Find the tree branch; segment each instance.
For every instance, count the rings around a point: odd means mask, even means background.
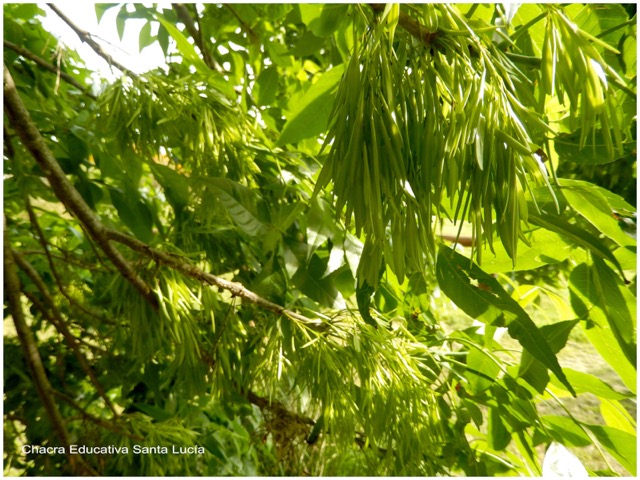
[[[87,360],[80,350],[79,342],[71,333],[68,328],[47,287],[35,268],[21,256],[19,252],[12,248],[11,251],[17,264],[27,275],[33,281],[50,308],[50,312],[46,312],[42,310],[49,320],[60,333],[64,337],[79,363],[81,368],[89,378],[100,396],[116,418],[119,415],[106,394],[102,386],[98,381],[92,369]]]
[[[187,30],[195,42],[202,54],[205,64],[212,70],[220,71],[220,68],[211,55],[211,53],[204,43],[202,32],[196,25],[187,8],[183,3],[174,3],[172,6],[177,15],[179,20],[184,23]]]
[[[127,246],[133,250],[144,255],[160,264],[171,267],[187,276],[202,282],[231,292],[232,294],[271,312],[288,317],[317,328],[327,328],[322,320],[312,319],[267,300],[247,289],[241,283],[232,282],[212,274],[205,272],[181,257],[163,252],[152,248],[148,245],[128,235],[108,228],[105,233],[108,238]]]
[[[225,290],[268,311],[294,319],[316,328],[326,328],[326,324],[318,319],[312,319],[262,298],[239,283],[235,283],[203,271],[179,257],[153,249],[148,245],[128,235],[105,227],[91,210],[79,193],[70,183],[33,123],[17,92],[15,85],[8,70],[5,65],[4,72],[4,87],[5,109],[12,125],[48,179],[56,196],[77,218],[126,279],[157,309],[158,301],[150,287],[138,276],[133,268],[110,242],[111,240],[121,243],[155,261],[173,268],[190,277]]]
[[[249,38],[252,43],[258,43],[258,36],[252,28],[242,19],[231,5],[225,2],[224,6],[232,13],[232,15],[236,18],[240,24],[242,29],[245,30],[250,38]]]
[[[83,86],[74,78],[70,75],[64,72],[61,72],[57,67],[26,49],[12,43],[4,39],[3,43],[5,47],[10,49],[22,56],[32,61],[38,65],[49,71],[60,75],[62,79],[82,92],[89,97],[95,100],[97,97],[90,92],[87,86]]]
[[[33,227],[36,232],[38,240],[43,249],[48,261],[51,272],[60,292],[68,301],[72,305],[89,315],[100,320],[103,320],[101,316],[89,310],[82,305],[70,296],[59,275],[51,254],[49,248],[46,238],[40,226],[28,196],[26,196],[25,202],[29,218]]]
[[[109,65],[112,65],[119,69],[120,71],[133,78],[137,78],[139,76],[119,63],[103,50],[101,46],[91,37],[91,34],[79,28],[54,5],[52,4],[47,4],[47,6],[59,16],[78,36],[82,42],[86,43],[101,57],[107,61]]]
[[[9,71],[5,64],[4,69],[4,107],[12,126],[47,178],[57,198],[74,214],[87,230],[92,237],[121,273],[156,310],[158,306],[158,300],[149,285],[142,279],[138,275],[134,269],[111,243],[105,233],[106,229],[67,178],[64,172],[46,144],[42,136],[32,121],[29,113],[21,100]]]
[[[246,398],[261,409],[265,409],[270,411],[278,417],[286,420],[290,422],[295,423],[312,426],[316,423],[313,419],[287,410],[283,404],[277,401],[272,401],[258,395],[254,391],[249,390],[246,395]]]
[[[6,299],[20,343],[24,352],[26,362],[31,373],[31,377],[50,422],[59,439],[64,446],[72,471],[76,475],[98,475],[84,461],[81,456],[69,454],[69,448],[71,441],[65,423],[52,395],[53,389],[49,381],[32,332],[27,324],[21,304],[21,286],[7,231],[5,217],[4,224],[4,279]]]
[[[95,416],[83,409],[75,400],[63,393],[54,390],[53,394],[63,400],[80,413],[82,417],[103,428],[125,436],[139,442],[144,441],[144,438],[138,435],[132,434],[108,421]]]

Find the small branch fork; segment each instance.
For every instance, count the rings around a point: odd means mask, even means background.
[[[4,39],[3,43],[4,47],[11,49],[23,57],[32,61],[38,65],[51,72],[60,75],[60,78],[79,90],[81,91],[90,98],[94,100],[98,98],[90,92],[87,86],[83,86],[73,77],[65,72],[61,72],[58,67],[50,63],[26,49]]]
[[[109,65],[113,65],[122,72],[133,78],[138,78],[138,75],[131,71],[115,60],[107,53],[103,49],[92,37],[90,33],[77,27],[60,9],[53,4],[50,3],[46,5],[71,28],[83,42],[88,44],[98,55],[108,62]]]

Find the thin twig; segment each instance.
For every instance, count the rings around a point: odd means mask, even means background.
[[[53,389],[46,373],[33,333],[28,326],[22,309],[21,296],[21,285],[6,226],[6,216],[4,222],[4,272],[5,296],[28,367],[31,372],[31,377],[37,392],[41,400],[45,411],[59,440],[65,447],[66,454],[73,474],[78,475],[98,475],[80,456],[71,454],[69,448],[71,444],[71,439],[64,420],[52,395]]]
[[[205,44],[202,32],[196,25],[186,6],[181,3],[174,3],[172,6],[177,15],[179,20],[184,24],[187,30],[195,42],[202,54],[204,62],[210,69],[218,71],[222,70],[212,57],[211,53]]]
[[[84,93],[87,96],[95,100],[98,98],[89,91],[89,87],[81,85],[77,80],[67,73],[61,71],[57,67],[38,56],[34,54],[30,51],[4,39],[3,43],[5,47],[10,49],[22,56],[32,61],[47,70],[54,73],[59,74],[60,78]]]
[[[313,327],[322,329],[326,327],[325,323],[318,319],[312,319],[267,300],[246,288],[242,284],[230,281],[204,271],[179,256],[169,254],[152,248],[148,245],[124,233],[110,229],[106,229],[105,234],[109,239],[121,243],[155,261],[179,271],[185,275],[199,281],[231,292],[233,296],[239,297],[268,311],[294,319]]]
[[[47,6],[57,14],[78,36],[82,42],[86,43],[101,57],[107,61],[109,65],[112,65],[119,69],[120,71],[133,78],[137,78],[139,76],[119,63],[103,50],[101,46],[93,39],[90,33],[77,27],[76,25],[53,4],[47,4]]]
[[[224,5],[232,14],[236,18],[240,24],[242,29],[248,34],[252,43],[256,43],[259,41],[258,36],[255,32],[239,15],[235,10],[229,3],[225,3]]]
[[[132,434],[120,427],[115,425],[111,422],[105,420],[95,416],[83,409],[77,402],[67,395],[61,392],[53,390],[53,394],[63,400],[79,412],[86,419],[106,429],[140,442],[144,440],[144,438],[134,434]]]
[[[71,333],[67,327],[66,323],[55,303],[49,291],[44,282],[34,267],[20,255],[18,251],[12,248],[11,251],[14,257],[16,263],[27,275],[34,283],[47,303],[50,310],[46,315],[50,321],[65,339],[70,347],[79,363],[81,368],[89,378],[100,396],[116,418],[118,414],[112,403],[94,373],[86,358],[80,350],[79,342]]]
[[[42,136],[33,122],[17,91],[15,84],[7,67],[4,66],[4,107],[10,123],[42,170],[56,196],[70,212],[73,212],[80,222],[119,271],[154,308],[158,310],[158,300],[150,286],[144,281],[116,248],[110,243],[109,239],[105,234],[106,228],[87,204],[80,194],[70,182],[59,164],[46,144]]]
[[[277,401],[273,401],[258,395],[250,389],[246,394],[246,398],[261,409],[265,409],[270,411],[280,418],[283,418],[295,423],[313,426],[316,422],[310,418],[290,411],[281,403]]]
[[[405,30],[417,39],[426,45],[430,45],[437,36],[439,36],[439,32],[428,32],[427,28],[407,14],[403,12],[400,12],[398,20],[398,24]],[[369,7],[376,13],[384,10],[386,4],[369,4]]]
[[[92,316],[98,320],[102,320],[101,316],[87,309],[76,300],[70,296],[58,273],[49,250],[49,245],[43,232],[40,226],[28,196],[26,196],[25,202],[30,221],[36,232],[38,240],[44,251],[48,261],[50,268],[52,274],[60,292],[69,302],[73,306],[79,309],[88,315]]]

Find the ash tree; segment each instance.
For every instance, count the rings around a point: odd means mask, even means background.
[[[140,50],[158,43],[167,60],[159,69],[137,74],[83,25],[75,25],[56,5],[8,4],[4,6],[4,473],[31,475],[541,475],[546,446],[559,443],[581,458],[589,474],[635,474],[636,310],[635,171],[636,139],[636,21],[634,5],[374,4],[251,4],[95,5],[98,18],[111,9],[119,32],[138,28]],[[57,16],[94,51],[92,61],[65,47],[41,23],[44,14]],[[573,342],[590,349],[611,375],[571,367],[563,354]],[[134,455],[133,446],[202,447],[204,453],[181,455]],[[128,448],[129,454],[74,454],[71,445]],[[596,420],[567,407],[573,399],[595,406]],[[103,57],[117,79],[104,80],[90,66]],[[58,453],[40,454],[24,446],[63,447]]]

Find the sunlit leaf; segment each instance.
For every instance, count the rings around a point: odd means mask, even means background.
[[[336,92],[338,84],[344,71],[344,65],[338,65],[322,75],[318,81],[312,85],[292,111],[287,115],[287,119],[277,143],[283,145],[296,142],[320,133],[326,129],[332,107],[332,102]]]
[[[440,287],[444,293],[456,303],[468,315],[484,322],[496,326],[507,327],[510,335],[514,338],[539,361],[552,371],[573,394],[573,390],[564,375],[556,357],[546,340],[537,327],[522,308],[503,289],[496,279],[484,272],[468,259],[449,248],[442,246],[439,251],[436,267],[436,273]]]

